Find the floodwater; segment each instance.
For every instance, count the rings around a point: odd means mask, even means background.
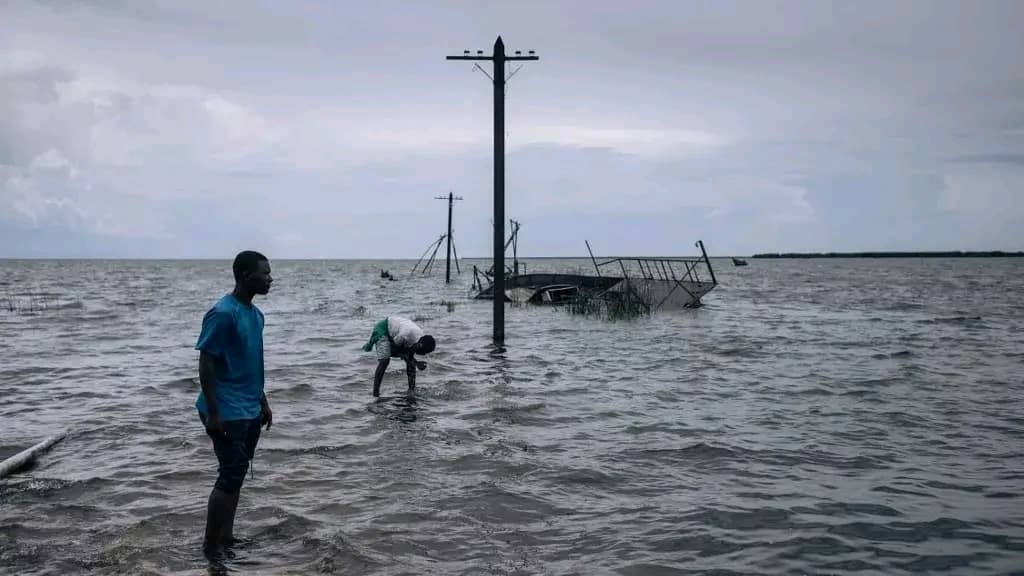
[[[616,323],[541,307],[508,307],[506,351],[491,346],[491,303],[468,300],[471,260],[450,287],[443,283],[443,265],[429,277],[410,277],[411,261],[273,261],[274,290],[256,301],[266,315],[267,388],[276,424],[262,437],[238,512],[236,531],[248,540],[223,567],[241,574],[841,574],[1023,574],[1024,543],[1024,259],[889,259],[881,260],[752,260],[744,269],[713,259],[719,282],[702,307]],[[0,572],[12,574],[201,574],[209,568],[200,551],[206,503],[217,462],[192,406],[198,388],[195,343],[204,311],[232,287],[229,261],[0,261],[0,459],[60,431],[70,435],[32,467],[0,481]],[[391,313],[412,316],[439,341],[412,399],[404,399],[405,377],[399,362],[391,364],[380,403],[370,397],[374,355],[359,350],[376,320]],[[528,260],[529,271],[587,269],[588,260]],[[380,280],[379,269],[390,268],[397,281]]]

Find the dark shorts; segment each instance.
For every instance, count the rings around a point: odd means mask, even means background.
[[[232,420],[223,422],[225,437],[217,437],[208,430],[206,434],[212,438],[214,450],[218,460],[218,476],[215,484],[215,488],[229,494],[239,493],[254,454],[261,432],[261,418],[246,420]],[[205,418],[201,417],[205,429]]]

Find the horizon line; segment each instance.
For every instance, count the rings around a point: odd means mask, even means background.
[[[885,250],[837,252],[761,252],[750,254],[720,255],[708,255],[709,259],[751,258],[766,259],[856,257],[854,258],[877,257],[946,257],[1001,256],[1015,257],[1024,256],[1024,250],[926,250],[891,251]],[[0,261],[44,261],[48,260],[81,261],[230,261],[234,256],[218,257],[156,256],[0,256]],[[269,257],[271,261],[394,261],[418,260],[418,257],[342,257],[310,256],[308,257]],[[594,255],[595,259],[668,258],[702,258],[698,255]],[[519,260],[591,259],[590,255],[525,256],[518,256]],[[492,260],[492,256],[463,256],[457,260]],[[507,257],[505,261],[512,261],[512,257]],[[445,260],[436,258],[435,263]]]

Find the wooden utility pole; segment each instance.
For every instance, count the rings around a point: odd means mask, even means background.
[[[503,40],[499,35],[494,44],[492,55],[486,56],[479,49],[474,56],[467,50],[460,56],[447,56],[446,60],[466,60],[481,61],[488,60],[493,62],[493,74],[490,75],[493,82],[494,130],[494,209],[493,252],[494,256],[493,311],[493,340],[498,347],[504,344],[504,229],[504,141],[505,137],[504,122],[505,70],[505,63],[512,61],[521,61],[540,60],[531,49],[525,57],[519,50],[513,55],[506,55]]]

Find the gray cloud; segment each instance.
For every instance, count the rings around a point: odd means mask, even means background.
[[[1001,164],[1024,165],[1024,153],[992,153],[990,154],[973,154],[958,156],[951,159],[952,162],[974,164]]]
[[[658,2],[517,3],[513,5],[376,3],[357,8],[330,3],[37,2],[11,1],[0,8],[0,256],[123,255],[128,245],[135,256],[224,256],[248,242],[280,257],[415,257],[443,228],[444,207],[432,197],[452,189],[467,198],[456,214],[461,255],[487,255],[490,241],[490,87],[481,74],[442,58],[465,48],[488,48],[499,31],[512,49],[536,49],[542,56],[511,80],[508,102],[508,214],[524,222],[522,249],[536,255],[581,254],[583,237],[601,240],[602,253],[690,253],[698,236],[720,253],[793,250],[942,249],[1024,249],[1023,157],[1024,13],[1017,2],[926,2],[827,4],[812,2],[713,4]]]

